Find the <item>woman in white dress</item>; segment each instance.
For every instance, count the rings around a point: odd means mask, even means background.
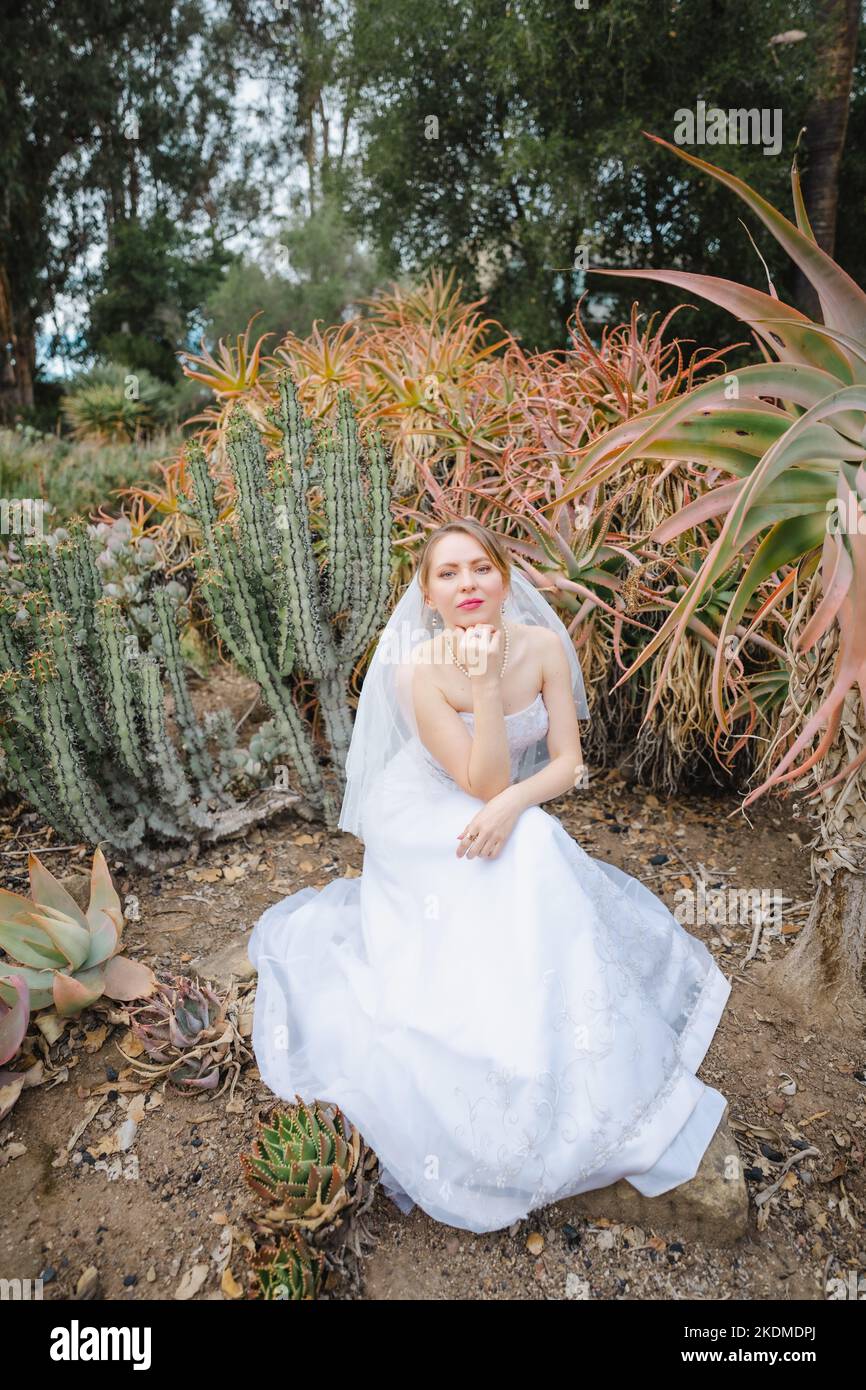
[[[417,1203],[434,1219],[475,1233],[499,1229],[554,1201],[625,1178],[646,1196],[658,1195],[692,1178],[725,1110],[725,1097],[695,1077],[730,993],[729,982],[702,941],[688,934],[656,894],[617,867],[589,856],[539,803],[584,784],[577,719],[588,714],[580,666],[566,628],[534,585],[512,566],[498,536],[471,520],[460,520],[430,534],[411,583],[383,632],[364,680],[347,761],[347,784],[339,823],[366,845],[362,875],[295,892],[266,911],[253,929],[248,953],[259,974],[252,1041],[263,1081],[282,1099],[337,1103],[379,1157],[383,1187],[404,1212]]]

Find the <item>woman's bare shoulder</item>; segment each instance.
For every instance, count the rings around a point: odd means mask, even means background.
[[[541,624],[517,624],[516,626],[527,644],[526,648],[528,652],[538,657],[542,657],[547,653],[551,653],[560,645],[558,636],[553,630]]]

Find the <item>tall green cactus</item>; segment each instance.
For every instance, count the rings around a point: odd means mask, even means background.
[[[236,748],[233,724],[215,715],[204,729],[193,712],[179,646],[174,605],[166,591],[153,591],[163,665],[152,654],[140,651],[115,599],[103,596],[86,522],[76,517],[68,525],[68,537],[51,546],[47,541],[26,550],[20,563],[8,571],[6,592],[0,593],[0,760],[10,785],[67,840],[106,843],[143,865],[157,864],[169,842],[186,853],[191,842],[232,832],[246,819],[258,819],[269,807],[246,814],[228,788],[248,757]],[[162,666],[171,688],[180,750],[168,735]],[[215,741],[219,748],[219,769],[208,745]]]
[[[237,497],[231,518],[220,519],[205,453],[199,443],[187,447],[187,462],[193,482],[193,506],[201,527],[203,546],[195,561],[199,583],[218,633],[243,672],[259,683],[300,788],[334,828],[345,783],[345,762],[353,725],[347,694],[348,677],[383,621],[389,595],[391,518],[388,457],[377,430],[362,448],[349,393],[339,393],[336,428],[314,440],[313,428],[304,415],[288,369],[278,377],[278,405],[266,413],[282,437],[282,448],[268,456],[256,423],[242,407],[234,407],[226,440]],[[330,750],[334,784],[327,783],[308,722],[301,716],[293,699],[291,677],[296,671],[314,682]]]

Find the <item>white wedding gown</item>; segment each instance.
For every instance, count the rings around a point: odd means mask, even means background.
[[[416,1203],[437,1221],[476,1232],[497,1230],[558,1199],[626,1179],[644,1195],[656,1196],[692,1178],[726,1108],[725,1098],[695,1077],[732,988],[705,945],[686,931],[659,898],[638,880],[580,849],[556,818],[536,805],[522,812],[497,857],[457,858],[458,834],[484,803],[464,792],[414,737],[388,765],[363,810],[363,875],[299,891],[266,910],[252,931],[248,956],[259,972],[252,1044],[265,1084],[282,1099],[335,1102],[379,1157],[383,1187],[405,1213]],[[541,694],[528,708],[505,717],[514,770],[518,751],[547,733],[547,713]]]

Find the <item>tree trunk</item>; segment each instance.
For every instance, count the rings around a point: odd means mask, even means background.
[[[852,1028],[861,1038],[866,1024],[866,866],[865,862],[858,873],[838,868],[829,883],[820,878],[808,920],[786,958],[771,970],[768,983],[799,1013],[832,1030],[851,1033]]]
[[[859,23],[860,0],[821,0],[817,15],[821,28],[821,49],[818,55],[819,93],[807,114],[805,139],[808,153],[808,163],[804,181],[804,199],[817,244],[830,255],[834,254],[838,203],[839,174],[846,134]],[[795,278],[795,300],[802,311],[817,319],[821,317],[816,293],[798,268]]]
[[[22,311],[13,304],[8,276],[4,267],[0,266],[0,386],[0,423],[13,423],[18,411],[33,406],[33,384],[35,372],[35,331],[29,311]]]

